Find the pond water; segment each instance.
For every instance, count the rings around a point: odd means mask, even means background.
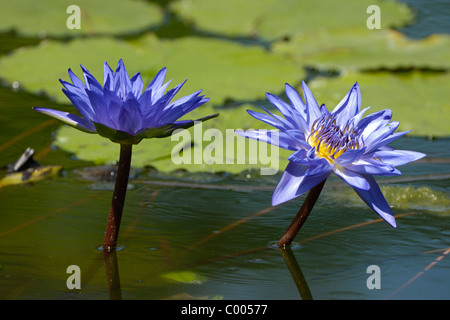
[[[119,251],[106,259],[99,247],[102,241],[113,187],[114,169],[108,166],[96,167],[52,146],[52,137],[59,124],[31,111],[32,106],[55,106],[55,101],[4,86],[0,91],[0,155],[1,177],[7,173],[7,165],[15,161],[28,146],[36,150],[35,159],[45,166],[62,165],[61,174],[37,182],[0,187],[0,299],[223,299],[450,299],[450,200],[450,161],[449,138],[403,137],[391,145],[397,148],[427,153],[426,159],[400,167],[401,177],[377,179],[396,215],[398,228],[394,229],[377,217],[356,195],[350,187],[333,176],[329,178],[313,211],[291,247],[280,250],[274,245],[292,220],[305,196],[278,207],[270,207],[271,195],[282,174],[261,176],[251,171],[239,174],[217,173],[159,172],[151,168],[133,168],[119,238]],[[81,289],[69,289],[66,282],[71,275],[66,269],[73,265],[79,266],[81,274]],[[34,39],[23,40],[4,34],[3,52]],[[380,271],[379,288],[370,287],[373,265]],[[30,105],[30,112],[25,113],[18,106]]]
[[[290,249],[282,253],[274,245],[295,214],[303,198],[275,208],[270,206],[271,194],[281,176],[259,176],[251,172],[239,175],[221,174],[191,174],[184,172],[165,174],[150,169],[134,170],[130,184],[119,240],[120,249],[117,253],[121,297],[127,299],[208,298],[235,299],[292,299],[305,298],[304,287],[313,299],[438,299],[450,297],[448,282],[449,264],[448,184],[450,155],[448,138],[433,140],[412,137],[400,139],[394,147],[427,152],[427,159],[403,167],[401,178],[379,180],[382,186],[397,186],[395,190],[385,192],[398,218],[398,228],[393,230],[360,201],[350,188],[337,179],[329,178],[316,206]],[[7,299],[105,299],[109,298],[103,255],[98,249],[102,240],[113,184],[107,167],[93,168],[61,152],[50,150],[40,161],[46,164],[58,163],[64,166],[62,175],[34,183],[4,187],[0,191],[1,214],[0,241],[0,298]],[[81,290],[68,290],[66,268],[71,265],[80,266],[82,283]],[[368,289],[366,282],[369,276],[367,267],[377,265],[381,271],[381,289]],[[25,141],[21,140],[4,152],[11,155],[17,155]],[[40,132],[25,140],[40,149],[44,149],[36,136],[46,135]],[[302,286],[296,287],[299,270],[303,276]],[[49,133],[53,130],[50,126],[42,130]],[[35,98],[27,96],[29,103]]]

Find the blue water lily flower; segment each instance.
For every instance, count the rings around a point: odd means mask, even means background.
[[[333,172],[350,185],[363,200],[389,224],[396,228],[394,216],[373,175],[389,176],[402,174],[395,167],[417,160],[426,155],[419,152],[392,149],[388,144],[410,131],[394,133],[400,123],[391,120],[392,112],[388,109],[377,112],[363,118],[364,113],[370,108],[361,109],[361,96],[359,86],[357,82],[342,100],[330,113],[324,105],[319,106],[310,89],[302,82],[304,101],[296,90],[286,83],[285,90],[290,104],[267,92],[266,97],[282,114],[284,118],[265,109],[266,113],[247,110],[254,117],[277,128],[279,132],[263,130],[235,131],[240,135],[273,144],[293,152],[289,157],[289,163],[272,197],[272,205],[277,205],[297,197],[321,183]]]
[[[123,61],[119,60],[116,71],[112,70],[105,61],[103,71],[103,87],[87,69],[81,66],[85,82],[81,80],[69,69],[68,73],[72,83],[60,80],[64,87],[63,91],[82,116],[46,108],[33,108],[37,111],[46,114],[87,133],[97,133],[117,143],[136,144],[145,138],[159,138],[169,136],[175,129],[187,128],[193,125],[195,121],[204,121],[217,116],[217,114],[194,120],[177,120],[183,116],[209,100],[209,99],[199,95],[201,90],[172,102],[171,101],[185,83],[185,81],[169,91],[165,92],[170,82],[164,83],[166,68],[160,70],[145,90],[143,90],[143,82],[139,72],[130,78],[125,68]]]
[[[132,147],[145,138],[161,138],[169,136],[175,129],[185,129],[194,125],[198,121],[203,121],[219,116],[215,114],[195,120],[178,120],[183,116],[209,100],[200,94],[201,90],[171,102],[174,97],[183,86],[184,82],[166,92],[169,82],[164,84],[166,68],[160,70],[144,91],[140,72],[130,78],[125,68],[123,61],[119,60],[117,68],[114,73],[105,61],[103,72],[103,86],[95,79],[87,69],[82,66],[84,81],[80,80],[69,68],[69,76],[72,83],[60,80],[64,87],[63,91],[82,116],[46,108],[33,108],[37,111],[46,114],[82,131],[89,133],[97,133],[120,145],[120,153],[114,190],[103,242],[103,250],[108,254],[116,249],[118,236],[126,195],[132,156]]]

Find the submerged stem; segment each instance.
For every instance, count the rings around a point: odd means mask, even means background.
[[[325,183],[326,179],[320,183],[316,186],[311,189],[308,194],[306,198],[298,212],[291,224],[287,229],[284,234],[279,241],[278,244],[279,247],[283,247],[287,246],[291,243],[298,232],[301,228],[304,223],[312,210],[321,192]]]
[[[280,247],[278,248],[282,255],[290,272],[296,286],[302,299],[305,300],[313,300],[312,295],[309,288],[306,280],[294,255],[290,246],[286,247]]]
[[[117,259],[116,252],[115,250],[108,251],[104,250],[104,258],[106,274],[106,278],[109,291],[110,300],[122,300],[121,289],[119,275],[119,271]]]
[[[120,144],[120,156],[115,185],[109,214],[105,234],[103,245],[103,250],[109,252],[115,250],[117,243],[117,241],[126,194],[129,176],[132,152],[132,144]]]

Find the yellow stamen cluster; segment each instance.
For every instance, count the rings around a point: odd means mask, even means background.
[[[353,126],[352,123],[347,122],[344,128],[342,128],[336,124],[336,119],[332,114],[327,116],[324,116],[316,120],[312,126],[311,133],[308,138],[308,143],[315,148],[315,152],[317,156],[327,159],[329,162],[333,162],[346,151],[350,149],[359,149],[358,135]]]

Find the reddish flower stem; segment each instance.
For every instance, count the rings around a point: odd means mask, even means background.
[[[302,227],[313,208],[322,190],[325,183],[326,179],[310,190],[306,198],[294,219],[281,238],[278,243],[278,247],[284,247],[290,245],[300,229]]]
[[[131,162],[132,150],[132,144],[120,144],[120,156],[115,185],[109,214],[105,234],[103,245],[103,250],[109,252],[114,251],[116,248],[119,231],[128,183]]]

